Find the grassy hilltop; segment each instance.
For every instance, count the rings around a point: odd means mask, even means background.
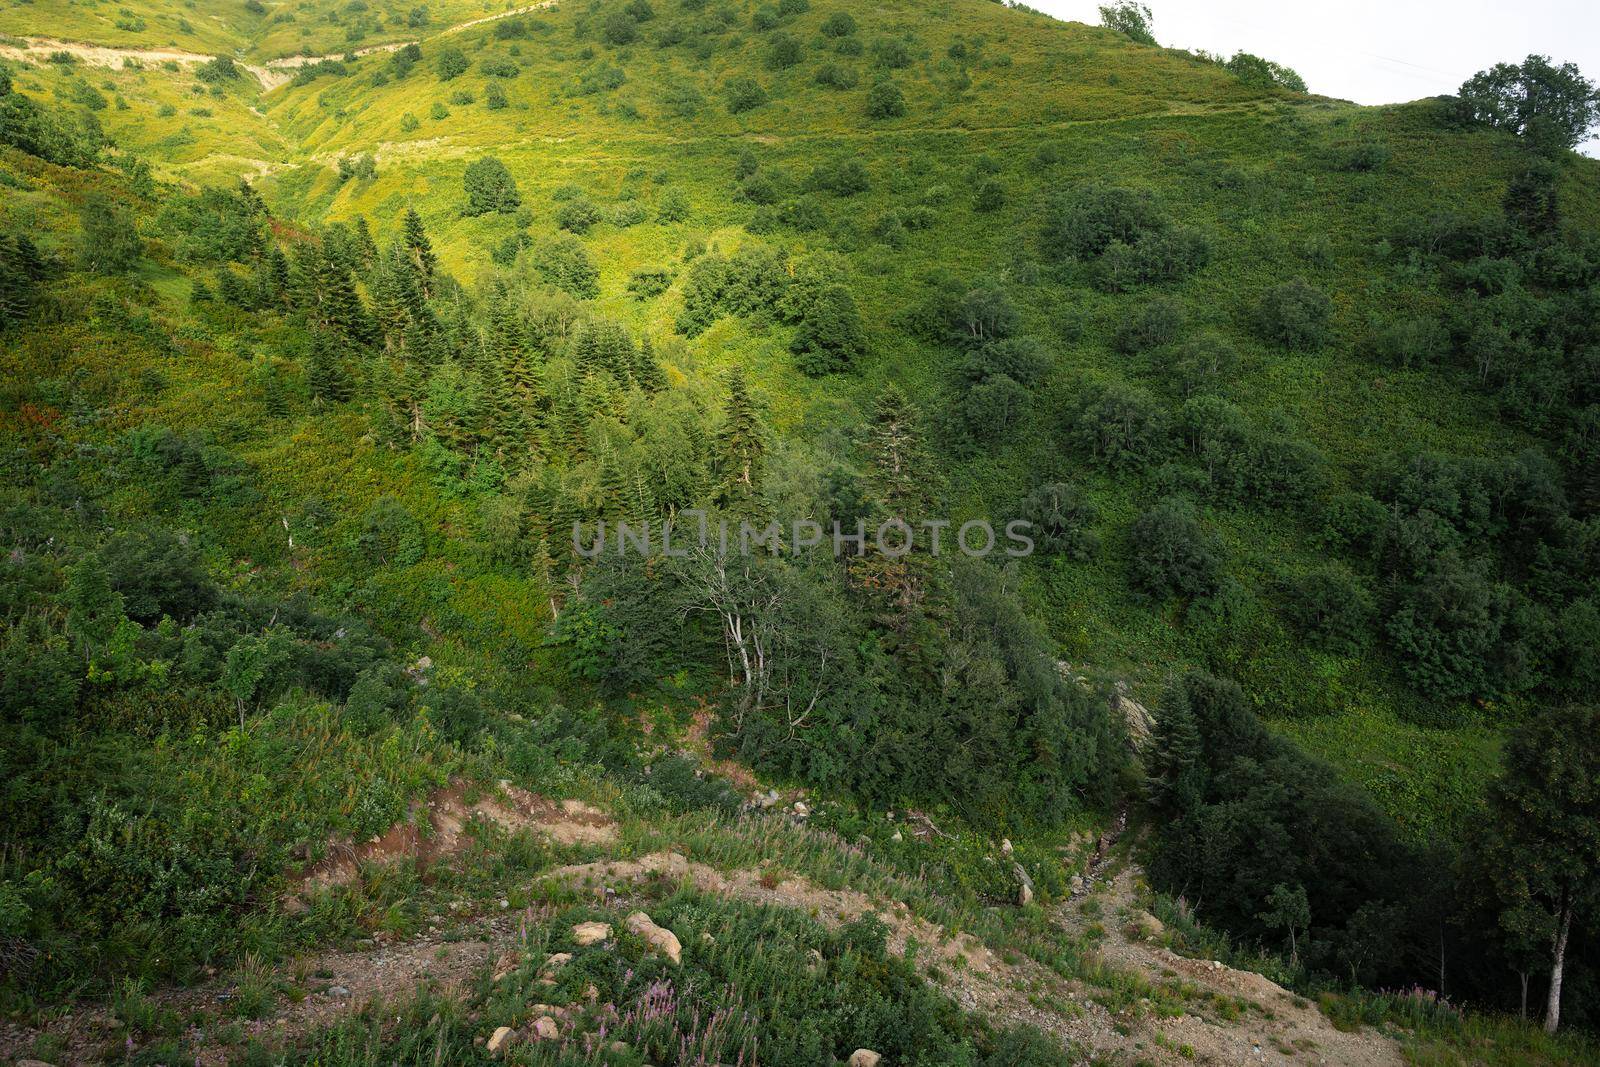
[[[1514,1011],[1517,973],[1544,985],[1548,914],[1493,835],[1505,738],[1549,709],[1593,702],[1600,648],[1600,167],[1464,118],[1454,99],[1369,109],[1299,91],[1291,71],[1177,51],[985,0],[571,1],[541,5],[0,0],[0,365],[5,529],[0,998],[43,1059],[106,1054],[52,1014],[75,996],[102,998],[116,1034],[150,1057],[212,1045],[323,1062],[474,1058],[494,1025],[537,1031],[532,1002],[650,1007],[691,1029],[719,986],[772,1010],[739,1016],[720,1040],[637,1024],[621,1053],[519,1042],[525,1062],[691,1062],[765,1048],[768,1062],[833,1062],[870,1047],[899,1062],[1230,1061],[1249,1026],[1270,1027],[1285,1063],[1301,1026],[1342,1062],[1400,1062],[1575,1062],[1591,1052],[1389,990],[1438,983],[1453,999]],[[660,519],[693,508],[759,521],[1032,520],[1039,550],[1023,559],[785,553],[752,561],[583,559],[571,549],[572,522]],[[467,943],[465,1000],[402,988],[404,1024],[318,1017],[274,1037],[245,1019],[298,1017],[372,938],[389,950]],[[568,931],[640,907],[680,934],[685,971],[668,971],[636,930],[603,960]],[[1142,956],[1155,945],[1265,971],[1296,993],[1240,997]],[[1592,1027],[1593,967],[1579,934],[1567,973],[1569,1019]],[[432,811],[496,805],[460,843]],[[220,971],[236,992],[220,1007],[179,991]],[[1131,809],[1135,830],[1114,847],[1096,837]],[[578,969],[552,980],[540,960],[573,951]],[[775,787],[787,816],[742,810]],[[571,828],[557,798],[596,806]],[[1156,739],[1133,747],[1149,707]],[[825,966],[837,992],[808,992]]]

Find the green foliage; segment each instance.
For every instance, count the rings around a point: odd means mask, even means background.
[[[791,349],[795,354],[797,367],[804,373],[814,376],[840,372],[847,369],[863,355],[867,344],[860,314],[853,296],[846,286],[836,283],[826,285],[811,296],[801,314]]]
[[[435,58],[435,67],[437,75],[440,81],[450,81],[467,72],[470,66],[470,62],[465,54],[458,48],[448,46],[439,50]]]
[[[1275,287],[1264,296],[1256,311],[1257,328],[1265,339],[1284,348],[1306,350],[1320,347],[1327,342],[1333,313],[1332,303],[1326,295],[1302,279],[1295,279]]]
[[[1294,70],[1243,51],[1236,53],[1225,65],[1226,69],[1238,77],[1245,84],[1254,88],[1267,89],[1280,88],[1295,92],[1303,93],[1307,91],[1306,83]]]
[[[1094,528],[1100,521],[1099,512],[1076,486],[1066,483],[1051,483],[1037,487],[1020,503],[1016,516],[1033,524],[1032,534],[1039,552],[1064,555],[1068,559],[1081,562],[1089,560],[1099,551],[1100,539]]]
[[[905,116],[907,110],[904,95],[900,88],[891,81],[878,81],[869,92],[867,99],[867,115],[875,119],[885,119]]]
[[[1113,3],[1099,6],[1101,25],[1124,35],[1135,42],[1153,46],[1157,44],[1151,30],[1151,12],[1149,6],[1129,0],[1117,0]]]
[[[541,278],[546,284],[580,299],[590,299],[598,295],[598,269],[581,241],[570,235],[553,239],[538,246],[534,254],[534,265]]]
[[[755,109],[765,104],[768,98],[766,91],[756,80],[748,76],[740,75],[728,79],[722,86],[729,114],[737,114]]]
[[[463,177],[463,186],[468,200],[462,210],[464,215],[475,216],[490,213],[510,214],[522,204],[515,180],[502,162],[494,156],[484,156],[468,165]]]
[[[822,23],[820,30],[825,36],[833,38],[840,38],[854,35],[858,29],[856,21],[847,11],[839,10],[833,13]]]
[[[1164,412],[1158,403],[1144,390],[1114,382],[1092,382],[1081,389],[1066,424],[1067,437],[1097,463],[1115,470],[1136,470],[1152,465],[1166,452],[1168,434]]]
[[[1215,535],[1206,528],[1193,504],[1181,498],[1169,497],[1141,513],[1130,528],[1129,580],[1135,588],[1152,597],[1163,599],[1173,596],[1192,597],[1204,596],[1215,591],[1223,562],[1221,547]]]
[[[1521,64],[1502,63],[1475,75],[1460,87],[1458,99],[1463,114],[1469,119],[1508,131],[1526,140],[1536,151],[1559,151],[1577,146],[1600,119],[1600,92],[1572,62],[1556,66],[1545,56],[1531,55]]]
[[[137,231],[134,219],[123,206],[103,196],[95,195],[85,200],[80,216],[82,234],[78,257],[84,269],[106,275],[126,273],[135,266],[144,253],[144,244]]]

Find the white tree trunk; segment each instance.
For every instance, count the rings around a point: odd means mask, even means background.
[[[1573,907],[1569,904],[1562,913],[1554,944],[1545,1031],[1550,1034],[1556,1034],[1560,1023],[1561,994],[1565,952],[1569,936]]]

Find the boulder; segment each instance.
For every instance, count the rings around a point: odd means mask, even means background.
[[[544,1015],[537,1018],[533,1024],[534,1035],[540,1040],[556,1040],[559,1036],[559,1028],[555,1019],[549,1015]]]
[[[1020,863],[1014,863],[1013,868],[1019,884],[1018,893],[1018,906],[1026,906],[1031,903],[1034,898],[1034,887],[1030,877]]]
[[[588,946],[608,940],[613,936],[612,924],[600,922],[583,922],[572,927],[572,935],[576,944],[580,946]]]
[[[510,1026],[500,1026],[493,1033],[486,1045],[486,1050],[490,1055],[498,1057],[503,1056],[516,1036],[516,1032]]]
[[[850,1056],[848,1062],[849,1067],[878,1067],[882,1059],[881,1054],[868,1049],[856,1049]]]
[[[630,932],[639,937],[654,951],[669,958],[674,964],[681,963],[681,942],[671,931],[657,925],[645,912],[634,912],[625,919],[624,925]]]

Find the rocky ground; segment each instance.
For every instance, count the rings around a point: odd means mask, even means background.
[[[1140,870],[1112,848],[1114,832],[1095,842],[1085,875],[1074,879],[1072,897],[1051,906],[1048,915],[1062,938],[1086,947],[1090,965],[1081,976],[1066,977],[1011,948],[989,945],[966,933],[951,933],[896,902],[847,889],[826,889],[798,875],[778,880],[758,870],[718,868],[670,850],[557,867],[540,877],[595,894],[638,935],[674,960],[683,949],[675,935],[650,921],[647,908],[662,885],[691,885],[700,891],[802,911],[832,926],[875,913],[888,929],[890,951],[903,955],[914,944],[919,968],[964,1007],[995,1019],[1034,1025],[1098,1062],[1341,1065],[1345,1067],[1386,1067],[1403,1063],[1395,1042],[1371,1032],[1349,1033],[1334,1028],[1315,1006],[1257,974],[1175,954],[1160,922],[1147,912]],[[317,953],[254,976],[257,988],[295,989],[295,997],[278,995],[260,1018],[228,1028],[190,1028],[184,1040],[201,1064],[223,1064],[246,1038],[285,1044],[363,1006],[400,1001],[423,987],[450,997],[483,973],[506,974],[522,963],[519,930],[528,917],[493,905],[466,910],[455,925],[391,944],[376,938],[351,948]],[[459,786],[440,791],[404,825],[366,843],[340,842],[297,883],[297,893],[353,879],[360,865],[406,858],[421,864],[450,862],[473,819],[510,831],[532,830],[555,842],[616,849],[618,830],[606,812],[576,801],[552,802],[504,784],[498,792],[470,799]],[[32,1027],[11,1025],[0,1031],[0,1055],[23,1063],[35,1050],[49,1049],[57,1064],[101,1062],[119,1025],[109,1008],[87,1007]],[[157,1008],[187,1018],[224,1018],[250,975],[152,995]],[[484,1034],[485,1045],[537,1039],[544,1016],[534,1013],[526,1033]],[[612,930],[597,922],[594,930],[573,931],[579,943],[608,943]],[[553,957],[538,965],[553,968],[565,961]]]

